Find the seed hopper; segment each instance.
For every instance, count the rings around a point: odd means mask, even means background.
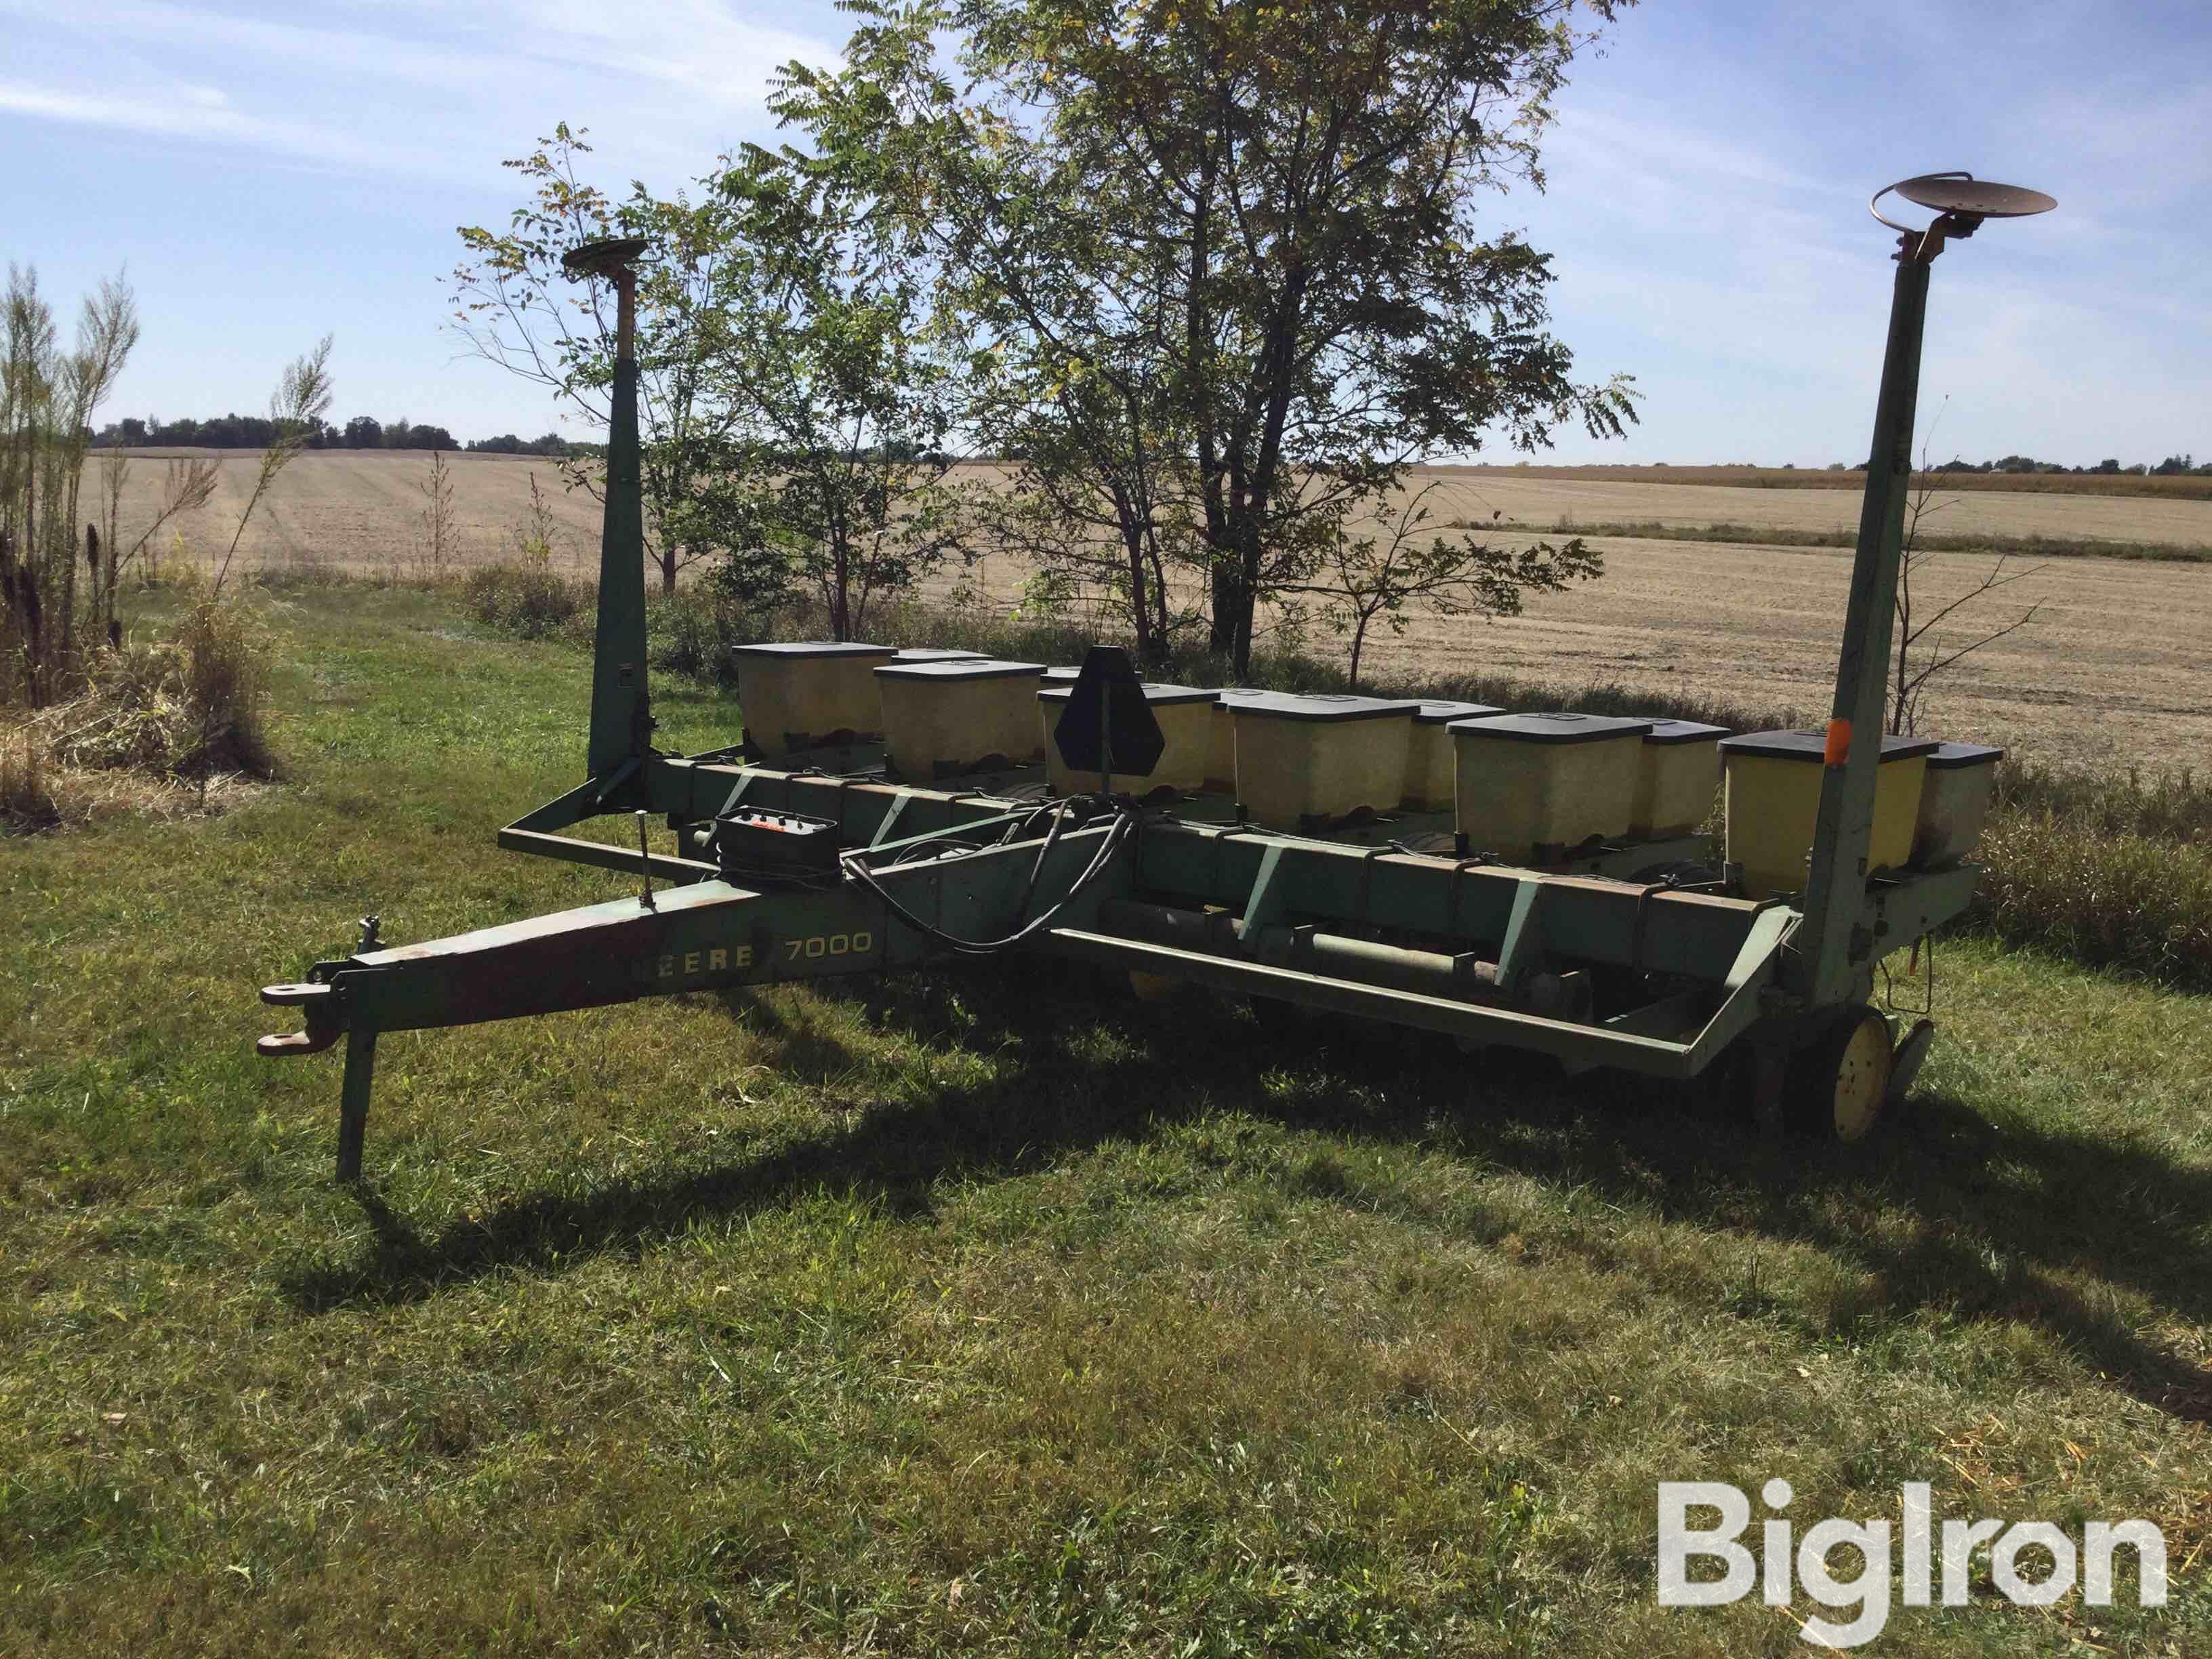
[[[1972,901],[1975,765],[1996,751],[1882,739],[1884,699],[1930,261],[1988,220],[2047,210],[2050,198],[1952,173],[1908,179],[1885,191],[1935,212],[1929,226],[1899,232],[1891,319],[1831,720],[1824,731],[1729,739],[1725,844],[1681,817],[1712,798],[1723,761],[1713,729],[1474,708],[1143,686],[1120,652],[1095,649],[1076,675],[957,653],[786,646],[739,661],[744,743],[684,757],[656,749],[647,672],[633,275],[641,242],[593,243],[568,256],[572,276],[615,287],[618,328],[586,781],[499,831],[501,846],[630,875],[623,897],[447,938],[391,946],[367,919],[359,949],[261,997],[301,1013],[303,1030],[260,1039],[266,1056],[344,1049],[337,1171],[359,1177],[379,1036],[617,1004],[656,994],[947,965],[973,957],[1031,952],[1096,964],[1151,988],[1171,983],[1443,1034],[1471,1050],[1498,1046],[1667,1079],[1741,1076],[1765,1123],[1794,1119],[1835,1139],[1863,1136],[1911,1083],[1934,1027],[1873,1006],[1884,959],[1923,942]],[[611,813],[635,818],[636,850],[561,833]]]

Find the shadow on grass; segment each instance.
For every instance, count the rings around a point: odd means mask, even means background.
[[[1763,1142],[1738,1115],[1695,1090],[1601,1073],[1571,1080],[1538,1058],[1494,1052],[1472,1060],[1443,1041],[1381,1027],[1254,1018],[1204,998],[1176,1005],[1136,1004],[1099,976],[1065,964],[1025,962],[1018,974],[909,975],[814,984],[814,995],[845,1001],[923,1048],[998,1054],[995,1079],[908,1106],[885,1106],[768,1155],[623,1179],[580,1196],[544,1193],[427,1232],[362,1188],[375,1243],[351,1262],[319,1264],[288,1277],[286,1291],[305,1310],[408,1303],[503,1267],[553,1268],[609,1250],[635,1254],[692,1225],[826,1191],[902,1214],[926,1213],[939,1182],[1008,1174],[1216,1109],[1243,1110],[1316,1133],[1420,1146],[1480,1171],[1506,1170],[1674,1223],[1748,1231],[1814,1247],[1867,1277],[1855,1317],[1936,1310],[1956,1318],[2021,1321],[2043,1328],[2139,1399],[2191,1420],[2212,1421],[2212,1373],[2150,1340],[2118,1308],[2117,1292],[2131,1289],[2188,1321],[2212,1319],[2212,1276],[2203,1273],[2212,1176],[2147,1145],[2013,1124],[2002,1129],[1960,1100],[1923,1093],[1900,1121],[1859,1147]],[[823,1021],[789,1018],[773,999],[738,993],[726,999],[773,1047],[780,1071],[821,1079],[864,1066]],[[1850,1218],[1886,1212],[1905,1224],[1860,1227]]]

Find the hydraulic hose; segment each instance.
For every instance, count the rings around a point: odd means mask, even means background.
[[[1048,927],[1110,864],[1115,854],[1133,832],[1137,819],[1133,808],[1121,807],[1087,866],[1063,895],[1048,908],[1002,939],[986,940],[964,939],[915,915],[890,894],[856,851],[841,855],[845,871],[881,900],[892,918],[936,943],[963,955],[991,955],[1012,948]],[[1072,800],[1057,811],[1024,887],[1018,914],[1027,909],[1045,862],[1066,820]]]

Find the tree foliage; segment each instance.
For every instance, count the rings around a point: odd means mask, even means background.
[[[647,538],[665,591],[672,591],[679,569],[718,550],[694,540],[701,524],[684,510],[719,465],[727,425],[701,390],[705,362],[720,343],[711,300],[732,250],[733,238],[718,199],[657,198],[639,182],[619,201],[580,177],[579,161],[592,153],[583,134],[563,123],[526,156],[503,161],[529,191],[502,233],[466,225],[459,229],[466,257],[451,275],[455,325],[472,350],[488,361],[547,388],[599,429],[608,421],[616,337],[612,294],[606,284],[570,283],[560,264],[562,255],[582,242],[617,235],[647,239],[637,293],[639,398]],[[562,470],[568,486],[598,492],[598,473],[571,456]]]
[[[1103,596],[1152,653],[1202,617],[1214,646],[1247,664],[1262,610],[1337,571],[1351,525],[1390,506],[1415,463],[1498,443],[1534,450],[1563,422],[1607,436],[1633,417],[1626,381],[1583,384],[1547,325],[1550,258],[1482,214],[1490,193],[1541,178],[1537,144],[1574,53],[1589,40],[1571,0],[851,0],[859,27],[836,67],[786,66],[769,100],[793,140],[779,150],[750,148],[673,201],[635,185],[617,202],[580,178],[582,137],[564,127],[514,163],[532,192],[502,233],[464,227],[457,319],[477,350],[599,417],[611,372],[611,318],[559,282],[559,257],[579,241],[617,233],[647,240],[638,292],[647,496],[665,584],[685,558],[721,554],[718,580],[743,598],[811,588],[841,630],[858,626],[869,599],[984,536],[1036,557],[1048,590]],[[995,495],[951,489],[944,453],[963,440],[1006,459]],[[1486,568],[1490,589],[1549,568],[1534,553]],[[1392,576],[1400,606],[1455,591],[1439,577],[1409,592]],[[1617,0],[1592,0],[1586,16],[1604,22]]]
[[[166,422],[156,416],[127,416],[106,425],[91,441],[94,448],[190,447],[213,448],[265,448],[281,435],[272,416],[231,413],[205,419],[183,417]],[[337,428],[319,416],[303,422],[296,435],[302,448],[453,450],[461,447],[447,428],[439,424],[410,422],[404,416],[387,423],[367,416],[356,416]],[[471,444],[470,449],[498,446]]]
[[[931,352],[919,284],[877,235],[848,174],[796,153],[750,148],[699,182],[698,197],[659,198],[638,183],[618,202],[579,177],[584,137],[562,125],[530,155],[510,162],[532,191],[503,234],[463,227],[469,258],[454,275],[460,328],[481,356],[548,386],[595,420],[603,420],[613,370],[614,325],[607,294],[598,284],[580,295],[562,281],[560,257],[579,242],[616,234],[645,239],[636,299],[644,483],[651,536],[666,590],[684,565],[719,554],[715,579],[735,599],[763,609],[809,592],[823,602],[841,636],[859,625],[873,595],[905,586],[951,548],[951,518],[938,489],[951,463],[944,453],[957,413],[952,374]]]
[[[1025,453],[1088,459],[1094,479],[1087,502],[1124,540],[1133,588],[1145,574],[1144,531],[1158,532],[1159,501],[1185,519],[1208,591],[1212,644],[1249,661],[1257,606],[1311,574],[1352,513],[1395,489],[1411,465],[1437,453],[1471,453],[1495,438],[1531,450],[1566,420],[1608,435],[1632,416],[1626,383],[1577,384],[1566,349],[1545,331],[1550,261],[1513,233],[1481,223],[1479,200],[1515,179],[1541,184],[1536,142],[1577,46],[1566,0],[1349,0],[1305,7],[1238,0],[855,0],[862,24],[836,71],[792,65],[773,105],[842,165],[873,169],[879,203],[942,268],[945,296],[975,329]],[[939,40],[951,40],[957,79],[939,62]]]
[[[871,219],[869,198],[848,171],[788,149],[774,152],[751,147],[713,183],[732,240],[705,307],[715,344],[700,362],[701,394],[723,422],[719,465],[679,511],[684,532],[731,550],[721,575],[725,588],[756,602],[775,602],[796,591],[820,602],[836,638],[854,638],[877,595],[905,588],[943,562],[963,541],[962,494],[947,486],[963,386],[956,368],[936,346],[921,277]]]
[[[576,444],[556,432],[549,432],[527,441],[512,432],[470,441],[466,447],[468,453],[519,454],[564,459],[580,453],[598,453],[605,449],[602,444]]]

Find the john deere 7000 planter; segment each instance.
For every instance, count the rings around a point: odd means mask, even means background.
[[[1884,702],[1929,262],[1984,222],[2049,208],[2038,194],[1946,173],[1891,187],[1937,213],[1925,230],[1900,230],[1893,308],[1831,723],[1800,738],[1810,833],[1795,883],[1747,878],[1742,859],[1697,832],[1486,847],[1469,829],[1486,790],[1528,787],[1520,771],[1475,772],[1462,743],[1455,812],[1428,798],[1328,822],[1264,823],[1239,805],[1274,760],[1241,739],[1233,790],[1147,787],[1164,741],[1149,700],[1120,652],[1092,651],[1052,728],[1060,763],[1097,787],[1063,794],[1004,741],[964,773],[902,780],[871,734],[854,726],[798,738],[749,728],[744,744],[684,757],[656,750],[647,677],[632,265],[642,243],[595,243],[568,257],[574,276],[614,285],[619,319],[586,781],[499,832],[502,847],[631,873],[639,890],[608,902],[424,943],[384,946],[368,926],[358,952],[261,994],[303,1015],[305,1030],[260,1040],[271,1057],[345,1048],[337,1170],[359,1176],[379,1035],[610,1005],[659,994],[943,965],[981,954],[1039,952],[1252,997],[1547,1054],[1565,1063],[1687,1079],[1738,1059],[1765,1120],[1793,1115],[1845,1139],[1864,1134],[1909,1085],[1933,1030],[1923,1018],[1899,1041],[1871,999],[1877,967],[1966,908],[1978,870],[1957,858],[1875,857]],[[1729,837],[1750,843],[1769,801],[1730,769]],[[636,852],[558,833],[607,813],[635,816]],[[674,850],[652,851],[647,827],[659,820]]]

